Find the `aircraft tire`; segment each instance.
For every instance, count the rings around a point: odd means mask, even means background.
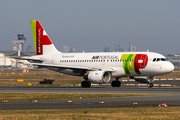
[[[121,86],[121,82],[119,81],[112,81],[111,84],[112,87],[120,87]]]
[[[82,81],[81,84],[82,87],[85,87],[85,81]]]
[[[150,87],[152,88],[153,87],[153,83],[150,83]]]
[[[81,84],[82,87],[90,87],[91,86],[91,82],[89,81],[82,81]]]
[[[154,87],[153,86],[153,83],[149,83],[148,86],[150,88]]]
[[[87,87],[91,87],[91,82],[90,81],[86,81]]]
[[[116,81],[116,87],[120,87],[121,86],[121,82],[120,81]]]
[[[112,81],[111,84],[112,87],[116,87],[116,81]]]

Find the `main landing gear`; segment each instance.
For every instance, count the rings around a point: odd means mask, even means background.
[[[81,83],[82,88],[83,87],[90,87],[91,86],[91,82],[87,80],[83,81]]]
[[[111,86],[114,87],[120,87],[121,85],[121,83],[118,79],[120,78],[116,78],[116,80],[111,82]]]

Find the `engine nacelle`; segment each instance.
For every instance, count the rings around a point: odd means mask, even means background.
[[[108,83],[110,81],[111,77],[111,73],[106,71],[90,71],[88,75],[88,80],[94,83],[98,83],[99,84],[104,83]]]
[[[154,81],[155,77],[156,76],[134,76],[135,81],[142,83],[152,83]]]

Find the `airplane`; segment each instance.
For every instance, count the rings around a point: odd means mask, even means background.
[[[81,83],[81,87],[90,87],[91,83],[104,84],[109,83],[112,77],[117,79],[111,82],[111,87],[119,87],[122,85],[118,78],[124,77],[128,77],[131,79],[135,79],[135,81],[143,83],[147,83],[149,87],[153,87],[153,82],[156,76],[167,74],[174,70],[174,65],[169,61],[162,55],[158,53],[152,52],[146,51],[148,52],[98,52],[84,53],[86,52],[80,53],[63,53],[58,51],[52,42],[44,29],[38,20],[30,20],[31,24],[33,37],[34,41],[36,56],[16,58],[16,59],[28,60],[30,65],[38,66],[40,68],[45,68],[61,73],[77,76],[81,76],[85,79]]]

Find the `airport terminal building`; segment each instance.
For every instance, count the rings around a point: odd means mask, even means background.
[[[35,55],[35,52],[33,51],[20,51],[16,50],[18,51],[0,51],[0,68],[17,68],[23,66],[18,63],[19,62],[21,61],[19,60],[17,60],[9,57],[20,56],[30,56]],[[20,62],[26,62],[24,61],[20,60],[22,61]]]

